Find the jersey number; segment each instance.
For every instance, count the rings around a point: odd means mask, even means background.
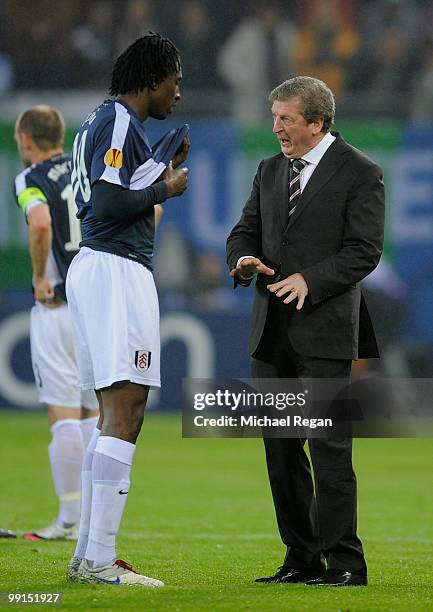
[[[74,198],[76,197],[79,189],[80,189],[83,201],[86,203],[90,201],[91,195],[91,189],[86,167],[85,162],[85,148],[87,136],[87,129],[82,134],[80,139],[80,134],[77,134],[73,144],[73,167],[71,175],[71,180],[73,187]]]
[[[79,249],[79,244],[82,239],[80,220],[76,218],[76,210],[77,210],[72,187],[70,184],[65,187],[61,193],[62,200],[66,202],[68,211],[70,235],[70,240],[64,245],[65,251],[75,251]]]

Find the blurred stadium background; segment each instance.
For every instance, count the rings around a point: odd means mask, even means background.
[[[326,80],[337,97],[337,127],[348,141],[364,150],[384,167],[387,193],[387,228],[386,255],[379,269],[365,283],[382,343],[384,359],[373,367],[390,376],[431,376],[433,369],[433,1],[429,0],[369,0],[249,1],[234,3],[230,0],[44,0],[0,0],[0,406],[23,408],[36,407],[28,345],[28,310],[32,302],[30,265],[27,253],[25,223],[13,200],[13,179],[20,166],[13,139],[13,123],[18,113],[32,104],[46,102],[59,108],[67,118],[69,149],[76,128],[90,110],[106,97],[112,59],[137,37],[151,29],[169,35],[181,50],[184,76],[182,104],[170,122],[146,122],[152,141],[172,125],[185,121],[191,124],[190,188],[180,200],[169,202],[158,237],[156,276],[161,298],[164,390],[152,398],[153,406],[178,408],[181,376],[232,377],[248,375],[246,345],[250,291],[233,291],[224,263],[225,238],[240,213],[259,159],[276,151],[266,97],[271,87],[293,74],[309,74]]]

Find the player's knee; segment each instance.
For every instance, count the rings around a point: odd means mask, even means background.
[[[101,430],[103,435],[115,437],[134,443],[139,435],[143,421],[144,415],[144,406],[136,406],[135,403],[126,403],[114,407],[104,408],[104,417]]]
[[[148,388],[143,386],[122,383],[115,385],[110,389],[104,392],[102,399],[103,406],[102,435],[117,437],[125,440],[134,443],[141,429],[147,397]]]
[[[136,438],[140,432],[143,423],[144,417],[144,405],[139,407],[133,407],[129,412],[129,417],[124,425],[128,428],[128,432],[130,436]]]

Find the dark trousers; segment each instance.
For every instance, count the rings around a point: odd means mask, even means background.
[[[352,438],[317,438],[308,440],[308,444],[314,476],[314,484],[309,460],[305,451],[305,439],[295,438],[264,438],[267,466],[280,535],[287,548],[285,565],[298,569],[314,568],[322,571],[326,559],[328,569],[339,569],[361,574],[368,574],[361,542],[356,534],[357,522],[357,507],[356,478],[352,465]],[[290,345],[287,334],[287,317],[291,315],[289,308],[276,298],[272,297],[264,332],[259,346],[252,360],[252,378],[350,378],[351,360],[346,360],[308,357],[297,354]]]

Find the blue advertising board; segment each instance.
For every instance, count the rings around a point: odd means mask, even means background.
[[[182,197],[165,203],[164,221],[158,231],[160,241],[174,227],[197,258],[202,253],[212,253],[217,256],[225,281],[223,306],[199,309],[186,298],[171,299],[169,282],[161,301],[162,369],[163,389],[152,393],[151,404],[155,407],[180,408],[181,377],[240,377],[248,375],[247,335],[251,291],[237,290],[233,299],[231,288],[224,259],[226,237],[238,219],[252,182],[257,160],[246,152],[241,129],[229,120],[202,121],[192,123],[190,134],[192,145],[190,156],[186,163],[190,170],[188,190]],[[388,231],[392,248],[392,266],[407,288],[408,309],[403,342],[410,344],[433,345],[433,128],[409,126],[401,129],[399,142],[391,149],[365,151],[384,167],[387,196]],[[30,358],[28,335],[29,315],[32,299],[29,291],[5,291],[0,296],[0,407],[11,406],[26,408],[37,405]],[[178,118],[169,122],[149,121],[146,125],[151,143],[156,141],[169,129],[184,122]],[[258,151],[259,158],[270,152]],[[14,204],[13,212],[22,221]],[[171,280],[180,274],[175,270]]]
[[[162,386],[161,390],[152,392],[149,402],[150,408],[173,409],[180,409],[182,401],[182,378],[218,378],[247,377],[249,370],[247,347],[248,316],[249,306],[247,301],[241,301],[241,311],[236,312],[176,310],[161,312],[161,339],[162,345],[161,364]],[[11,407],[27,409],[37,408],[37,400],[30,355],[29,326],[29,310],[32,304],[32,295],[27,291],[10,291],[3,293],[0,305],[0,408]]]

